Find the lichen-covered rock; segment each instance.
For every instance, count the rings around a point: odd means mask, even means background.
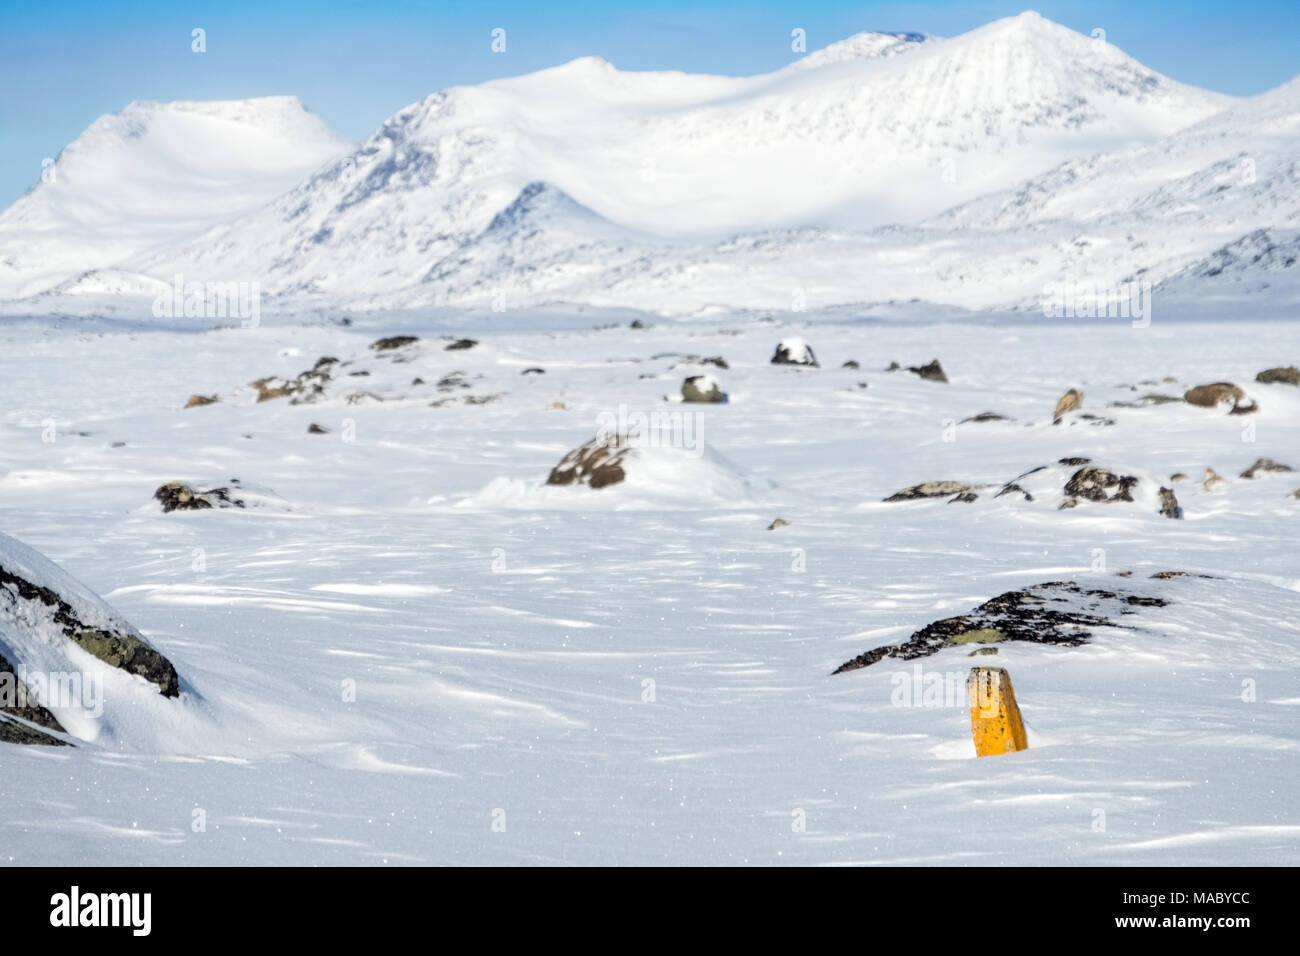
[[[57,650],[58,641],[68,641],[102,662],[153,683],[164,697],[177,697],[180,691],[179,677],[173,665],[93,593],[41,555],[16,540],[0,534],[0,650],[4,651],[0,670],[14,672],[14,665],[28,665],[30,655],[47,655]],[[53,729],[59,729],[51,713],[48,720],[7,711],[11,716],[20,716]]]
[[[1285,464],[1277,462],[1270,458],[1259,458],[1247,469],[1241,473],[1240,478],[1253,479],[1258,475],[1266,473],[1278,473],[1293,472],[1293,468]]]
[[[819,364],[811,347],[801,337],[791,337],[780,341],[769,364],[776,364],[818,367]]]
[[[933,655],[946,648],[977,644],[985,645],[1016,641],[1071,647],[1088,643],[1093,637],[1093,628],[1116,625],[1110,615],[1129,614],[1132,607],[1159,607],[1168,603],[1163,599],[1115,592],[1102,589],[1086,589],[1072,581],[1055,581],[1004,593],[985,602],[968,614],[936,621],[915,632],[904,643],[872,649],[840,665],[833,673],[837,674],[862,668],[886,658],[910,660]]]
[[[1293,386],[1300,386],[1300,368],[1293,366],[1287,367],[1277,367],[1264,370],[1257,374],[1255,381],[1264,384],[1285,384]]]
[[[717,380],[708,374],[687,377],[682,386],[681,392],[683,401],[689,403],[723,403],[727,401],[727,397]]]

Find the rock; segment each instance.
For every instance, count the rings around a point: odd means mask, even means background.
[[[1094,426],[1113,426],[1117,423],[1115,419],[1107,418],[1088,413],[1079,413],[1079,419],[1085,421]]]
[[[767,530],[774,530],[778,528],[788,526],[789,522],[777,516],[768,527]]]
[[[1257,412],[1259,407],[1257,402],[1253,401],[1247,405],[1243,405],[1239,403],[1234,403],[1228,414],[1233,415],[1238,415],[1251,414]]]
[[[110,447],[115,448],[126,447],[127,443],[124,441],[113,441]]]
[[[978,499],[977,493],[973,491],[968,490],[959,493],[949,500],[949,503],[955,503],[959,502],[966,503],[972,503]]]
[[[908,501],[920,499],[958,495],[985,487],[981,485],[971,485],[960,482],[948,480],[941,480],[927,482],[900,490],[883,501],[888,502]]]
[[[700,364],[709,365],[725,370],[729,370],[729,365],[722,356],[711,356],[701,360]]]
[[[553,401],[549,407],[550,409],[555,410],[567,410],[567,405],[562,401]]]
[[[1297,489],[1291,493],[1290,497],[1297,499],[1300,499],[1300,489]]]
[[[1187,475],[1181,472],[1177,472],[1170,476],[1170,481],[1174,482],[1187,480]]]
[[[315,423],[311,423],[307,430],[309,434],[328,434],[328,429]]]
[[[331,380],[334,366],[338,364],[338,359],[323,355],[312,368],[301,373],[294,379],[288,380],[269,377],[256,380],[249,385],[257,391],[257,402],[262,402],[293,395],[293,404],[315,401],[324,395],[325,386]]]
[[[413,378],[410,384],[413,386],[417,386],[425,384],[425,381],[421,377],[417,376],[418,377]]]
[[[1139,480],[1132,476],[1118,476],[1106,469],[1090,465],[1079,469],[1065,484],[1064,491],[1070,498],[1081,498],[1098,502],[1133,501],[1132,490]]]
[[[1203,477],[1203,490],[1207,492],[1212,492],[1220,489],[1226,485],[1226,480],[1211,468],[1207,468]]]
[[[538,367],[530,367],[521,371],[520,375],[541,374],[545,374],[545,369]]]
[[[1230,402],[1235,405],[1245,397],[1243,391],[1234,384],[1226,382],[1220,382],[1196,386],[1184,392],[1184,399],[1187,403],[1201,407],[1213,408],[1220,404]]]
[[[1293,386],[1300,386],[1300,368],[1293,366],[1288,367],[1279,367],[1267,369],[1257,374],[1255,381],[1264,384],[1285,384]]]
[[[1010,420],[1006,416],[990,411],[985,411],[961,420],[958,424],[975,423],[980,423],[993,421]]]
[[[419,340],[418,336],[412,335],[397,335],[378,339],[370,345],[371,349],[377,351],[388,351],[411,345]]]
[[[1075,467],[1089,464],[1092,459],[1085,457],[1065,457],[1058,460],[1058,464]]]
[[[0,534],[0,597],[0,643],[11,649],[33,646],[58,651],[58,640],[69,641],[106,664],[142,678],[156,686],[164,697],[175,698],[180,692],[179,678],[173,665],[106,604],[60,568],[20,542]],[[49,712],[33,714],[35,721],[56,730],[58,723]],[[14,670],[6,654],[5,670]],[[22,667],[26,662],[19,657],[12,662]],[[69,662],[68,671],[78,669]]]
[[[1132,402],[1111,402],[1110,407],[1125,407],[1129,408],[1181,403],[1185,400],[1180,397],[1154,393],[1149,393]]]
[[[456,340],[445,346],[444,351],[455,351],[472,349],[479,343],[475,340],[466,338],[462,338]]]
[[[884,371],[889,372],[901,370],[901,366],[897,361],[891,361],[890,365]]]
[[[1072,388],[1063,395],[1056,405],[1053,415],[1053,424],[1059,424],[1065,414],[1080,407],[1083,399],[1083,394],[1080,390]]]
[[[229,487],[222,487],[200,492],[180,481],[172,481],[161,486],[154,492],[154,498],[161,503],[163,514],[179,510],[201,510],[232,507],[245,508],[245,501],[232,497]]]
[[[848,369],[859,369],[860,367],[859,363],[855,360],[850,359],[846,361],[842,364],[841,368]]]
[[[783,340],[779,343],[769,364],[793,365],[811,367],[820,367],[811,348],[801,337],[792,337]]]
[[[1159,493],[1161,505],[1159,513],[1163,516],[1174,519],[1181,519],[1184,515],[1181,507],[1178,503],[1174,492],[1171,488],[1161,487]]]
[[[598,436],[566,454],[550,473],[545,484],[564,486],[583,483],[594,490],[622,482],[627,475],[622,464],[631,449],[627,437],[614,435],[609,437]]]
[[[1115,626],[1115,621],[1106,615],[1131,614],[1130,607],[1158,607],[1167,604],[1163,599],[1121,594],[1101,589],[1085,589],[1073,581],[1055,581],[1001,594],[983,603],[968,614],[936,621],[915,632],[904,643],[872,649],[840,665],[833,673],[838,674],[868,666],[886,658],[910,660],[933,655],[949,647],[1019,641],[1069,647],[1079,646],[1092,640],[1092,628]]]
[[[999,651],[998,647],[981,647],[971,652],[968,656],[972,657],[981,656],[990,656],[997,655]]]
[[[1072,509],[1078,506],[1078,500],[1074,498],[1067,498],[1062,501],[1057,510],[1065,510]]]
[[[1246,479],[1254,479],[1257,474],[1266,473],[1292,472],[1294,469],[1287,465],[1275,461],[1269,458],[1260,458],[1239,476]]]
[[[215,395],[209,396],[205,396],[198,394],[192,394],[189,398],[185,406],[186,409],[195,407],[199,407],[216,403],[220,399]]]
[[[947,383],[948,379],[937,358],[926,365],[914,367],[909,367],[908,371],[915,373],[924,380]]]
[[[628,328],[639,330],[648,328],[648,325],[640,319],[633,319]]]
[[[723,403],[727,401],[727,396],[722,390],[718,382],[708,374],[689,377],[685,380],[681,388],[682,400],[688,403]]]

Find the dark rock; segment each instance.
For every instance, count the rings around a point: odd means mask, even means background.
[[[200,492],[180,481],[172,481],[161,486],[154,492],[154,498],[160,502],[164,514],[179,510],[202,510],[227,507],[244,508],[245,504],[243,500],[233,497],[229,488],[222,487]]]
[[[1009,420],[1006,416],[990,411],[985,411],[961,420],[959,424],[991,422],[992,421]]]
[[[797,365],[809,367],[819,367],[819,364],[811,347],[800,338],[790,338],[779,343],[769,364]]]
[[[593,489],[597,489],[622,482],[627,477],[623,466],[630,449],[626,436],[597,437],[566,454],[550,473],[546,484],[564,486],[575,484],[584,484]]]
[[[329,430],[315,423],[311,423],[307,430],[309,434],[328,434]]]
[[[1275,461],[1269,458],[1260,458],[1239,476],[1246,479],[1254,479],[1257,474],[1291,472],[1295,469],[1287,465]]]
[[[983,487],[950,480],[940,480],[928,482],[902,489],[884,500],[886,502],[895,502],[956,495],[960,495]]]
[[[113,666],[144,678],[157,686],[165,697],[179,696],[179,678],[173,665],[141,637],[110,621],[83,621],[71,604],[53,590],[28,581],[21,573],[0,564],[0,589],[9,592],[11,602],[25,602],[24,616],[29,617],[34,613],[43,616],[67,638],[98,659]]]
[[[378,339],[370,345],[371,349],[377,351],[387,351],[404,347],[413,344],[419,340],[418,336],[412,335],[397,335]]]
[[[886,658],[910,660],[932,655],[946,648],[972,644],[989,644],[1016,641],[1072,647],[1088,643],[1093,637],[1092,628],[1119,626],[1107,614],[1123,614],[1129,606],[1161,606],[1166,603],[1162,599],[1130,595],[1121,596],[1111,591],[1081,588],[1076,582],[1056,581],[1004,593],[987,601],[968,614],[936,621],[915,632],[904,643],[872,649],[840,665],[833,673],[837,674],[868,666]]]
[[[724,403],[728,400],[717,381],[706,375],[688,377],[684,382],[681,391],[683,403]]]
[[[947,383],[948,379],[942,368],[937,357],[925,366],[909,367],[908,371],[915,373],[925,380]]]
[[[843,363],[841,367],[847,369],[859,369],[860,367],[859,363],[855,360],[850,359]]]
[[[777,516],[768,527],[767,530],[774,530],[778,528],[788,526],[789,522]]]
[[[545,369],[538,367],[530,367],[521,371],[520,375],[541,374],[545,374]]]
[[[1138,478],[1131,476],[1117,476],[1106,469],[1094,466],[1085,466],[1077,471],[1066,483],[1064,490],[1067,495],[1074,498],[1083,498],[1095,502],[1134,501],[1131,492],[1138,482]]]
[[[475,340],[466,338],[462,338],[448,344],[444,349],[446,351],[467,350],[474,347],[479,343]]]

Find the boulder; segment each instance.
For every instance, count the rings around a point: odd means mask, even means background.
[[[1090,465],[1086,465],[1073,474],[1064,486],[1065,494],[1072,498],[1082,498],[1096,502],[1133,501],[1132,490],[1138,483],[1138,477],[1116,475],[1106,469]]]
[[[937,358],[925,365],[921,366],[909,367],[908,370],[926,380],[947,383],[948,379]]]
[[[961,482],[949,480],[938,480],[924,483],[902,489],[884,500],[886,502],[908,501],[921,499],[962,495],[986,487],[982,485],[972,485]]]
[[[171,481],[160,486],[154,493],[154,498],[160,502],[164,514],[180,510],[202,510],[233,507],[242,508],[246,505],[243,501],[232,496],[229,487],[216,488],[201,492],[180,481]]]
[[[371,349],[377,351],[388,351],[408,346],[418,341],[418,336],[412,335],[396,335],[379,339],[369,345]]]
[[[215,403],[219,400],[216,395],[210,396],[206,396],[198,394],[192,394],[184,407],[186,408],[199,407]]]
[[[568,452],[550,472],[545,484],[564,486],[578,484],[597,489],[620,483],[627,477],[623,464],[631,449],[630,443],[626,436],[615,435],[611,436],[599,436]]]
[[[1257,374],[1255,381],[1264,384],[1285,384],[1293,386],[1300,386],[1300,368],[1293,366],[1288,367],[1279,367],[1267,369]]]
[[[1053,415],[1053,424],[1059,424],[1065,414],[1080,407],[1083,399],[1083,394],[1080,390],[1072,388],[1063,395],[1056,405]]]
[[[1259,474],[1270,473],[1292,472],[1294,469],[1287,465],[1275,461],[1269,458],[1260,458],[1247,469],[1241,473],[1240,478],[1253,479]]]
[[[1227,382],[1218,382],[1193,387],[1184,393],[1184,399],[1187,403],[1201,407],[1213,408],[1221,404],[1228,403],[1237,404],[1245,397],[1244,393],[1237,385]]]
[[[88,589],[43,556],[19,542],[0,533],[0,693],[0,707],[9,723],[19,719],[57,733],[63,729],[51,708],[58,709],[54,701],[35,699],[24,690],[5,700],[5,694],[18,691],[17,673],[79,673],[84,669],[71,649],[73,645],[103,663],[152,684],[163,697],[174,698],[180,694],[180,681],[175,667],[131,626]],[[12,725],[0,738],[14,735]],[[48,686],[42,693],[53,693]]]
[[[727,396],[722,390],[719,383],[709,374],[686,377],[681,389],[682,401],[689,403],[723,403],[727,401]]]
[[[774,354],[769,364],[793,365],[819,368],[819,364],[810,346],[801,337],[791,337],[781,341],[777,346]]]
[[[461,338],[450,343],[444,347],[444,351],[456,351],[472,349],[478,344],[477,340],[466,338]]]

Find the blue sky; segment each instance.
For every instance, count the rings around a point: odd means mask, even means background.
[[[793,27],[806,29],[810,51],[861,30],[909,30],[951,36],[1030,7],[1080,33],[1103,27],[1109,40],[1152,68],[1178,80],[1236,95],[1260,93],[1300,73],[1300,2],[1289,0],[1227,3],[1190,0],[1163,2],[934,2],[918,4],[855,2],[676,2],[451,2],[323,0],[307,3],[244,2],[77,2],[4,0],[0,5],[0,206],[8,205],[39,177],[42,158],[53,156],[96,118],[136,100],[225,99],[293,93],[342,135],[359,140],[400,107],[444,87],[523,73],[585,55],[601,55],[623,69],[671,69],[744,75],[775,69],[793,58],[788,40]],[[507,51],[492,54],[489,35],[494,27],[506,28]],[[206,29],[207,53],[190,52],[192,28]]]

